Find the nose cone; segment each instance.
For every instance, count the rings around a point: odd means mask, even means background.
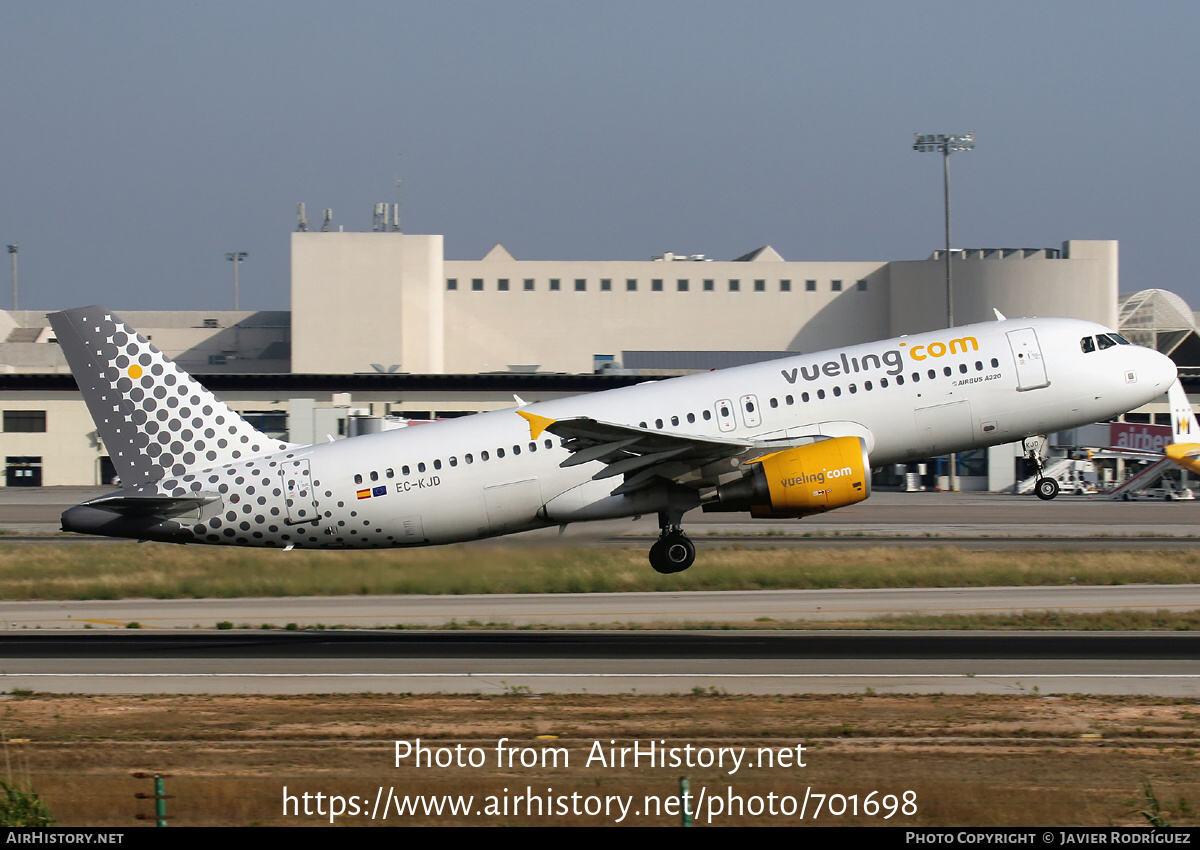
[[[1143,356],[1146,362],[1145,366],[1141,367],[1146,377],[1155,388],[1164,393],[1177,380],[1177,368],[1175,364],[1169,357],[1155,350],[1146,348]]]

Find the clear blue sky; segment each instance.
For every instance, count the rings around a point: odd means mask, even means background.
[[[241,272],[243,308],[288,309],[288,245],[299,200],[317,225],[326,206],[347,230],[369,230],[374,202],[396,200],[396,178],[403,179],[403,219],[407,232],[445,234],[448,259],[477,258],[499,240],[521,259],[643,259],[670,250],[728,259],[769,242],[790,260],[893,260],[925,257],[942,242],[941,159],[911,151],[913,132],[976,132],[977,149],[952,159],[955,244],[960,247],[1054,247],[1066,239],[1118,239],[1123,290],[1167,287],[1200,309],[1196,246],[1200,157],[1197,43],[1200,5],[1194,2],[898,2],[894,0],[690,2],[503,2],[318,2],[0,1],[0,244],[20,242],[21,307],[53,310],[99,302],[121,309],[218,309],[232,304],[230,250],[250,252]]]

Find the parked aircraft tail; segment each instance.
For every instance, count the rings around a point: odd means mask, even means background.
[[[1200,426],[1179,380],[1177,378],[1167,392],[1171,410],[1172,432],[1172,443],[1165,448],[1165,454],[1178,465],[1192,472],[1200,473]]]
[[[98,305],[51,314],[49,320],[124,488],[130,487],[288,448],[287,444],[259,432],[115,315]]]
[[[1172,443],[1183,443],[1200,441],[1200,426],[1178,378],[1168,390],[1168,398],[1171,410],[1172,438]]]

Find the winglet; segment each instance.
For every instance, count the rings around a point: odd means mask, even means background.
[[[530,428],[531,439],[537,439],[549,426],[554,424],[556,420],[531,413],[526,411],[518,410],[517,414],[528,421]]]
[[[994,308],[993,309],[997,321],[1004,321],[1008,318],[1002,314],[998,309]]]

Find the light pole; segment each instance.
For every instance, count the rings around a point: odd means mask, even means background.
[[[940,152],[943,156],[945,227],[945,264],[947,327],[952,329],[954,322],[951,253],[951,235],[949,161],[951,152],[966,152],[974,149],[974,133],[969,133],[964,135],[930,134],[915,134],[914,150],[921,152]],[[958,489],[956,465],[956,455],[952,453],[949,457],[950,468],[949,485],[951,491],[955,493]]]
[[[7,251],[11,256],[13,291],[13,309],[15,312],[18,308],[18,244],[7,244]]]
[[[239,311],[239,284],[238,267],[248,256],[248,252],[231,252],[225,254],[225,259],[232,262],[234,273],[233,277],[234,283],[234,310]]]

